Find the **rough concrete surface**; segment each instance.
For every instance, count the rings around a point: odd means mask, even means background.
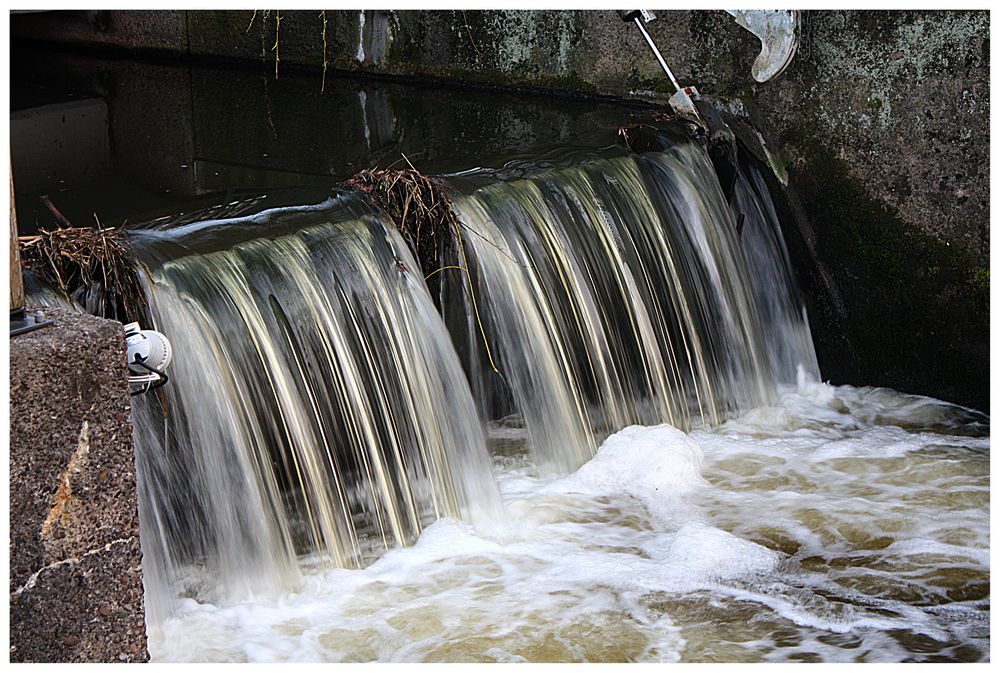
[[[10,339],[11,408],[10,461],[10,659],[19,662],[147,661],[135,470],[123,330],[120,323],[49,307],[45,312],[54,325]]]
[[[939,239],[967,250],[984,265],[989,257],[989,17],[985,12],[809,12],[802,51],[789,74],[753,91],[760,113],[755,121],[764,129],[773,133],[774,141],[794,170],[815,171],[811,145],[829,148],[870,195],[892,208],[900,218]]]

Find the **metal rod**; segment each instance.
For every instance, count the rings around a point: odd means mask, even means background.
[[[672,72],[659,51],[655,43],[651,37],[646,31],[640,18],[636,15],[634,21],[665,72],[677,91],[680,91],[682,88],[674,76]]]

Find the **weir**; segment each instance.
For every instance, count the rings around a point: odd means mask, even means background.
[[[558,472],[574,469],[593,456],[602,438],[628,425],[667,423],[686,429],[702,424],[717,424],[735,411],[773,402],[777,383],[795,382],[799,367],[814,379],[819,375],[806,318],[792,277],[773,204],[757,170],[748,166],[732,206],[727,204],[705,152],[690,142],[674,139],[665,152],[595,158],[470,189],[455,200],[478,271],[477,292],[486,314],[487,338],[499,351],[500,376],[486,366],[471,306],[449,311],[456,298],[471,296],[442,282],[440,304],[445,307],[456,342],[461,345],[485,418],[496,418],[505,411],[522,415],[538,464]],[[450,283],[463,282],[464,276],[454,274]],[[494,400],[511,399],[506,408]]]
[[[410,544],[429,522],[448,516],[486,525],[502,517],[487,447],[486,429],[520,429],[539,473],[565,473],[589,460],[604,437],[628,425],[668,423],[684,429],[717,424],[735,412],[776,400],[777,385],[804,373],[818,378],[808,325],[793,281],[771,198],[755,168],[747,165],[731,204],[726,202],[705,152],[686,138],[663,136],[666,151],[636,155],[618,149],[443,177],[460,223],[468,273],[447,269],[427,280],[400,234],[356,194],[340,192],[316,205],[270,209],[256,215],[198,219],[135,230],[135,248],[152,272],[146,289],[155,326],[171,338],[177,355],[165,393],[138,398],[135,413],[148,608],[153,629],[181,594],[227,603],[297,586],[301,565],[364,566],[388,548]]]
[[[12,287],[25,272],[26,302],[12,294],[11,309],[47,328],[11,338],[11,659],[28,661],[601,661],[988,661],[990,657],[989,415],[989,406],[988,17],[985,12],[703,11],[596,11],[262,11],[15,12],[11,24]]]
[[[300,554],[343,567],[362,565],[384,549],[412,542],[425,524],[445,515],[474,521],[497,507],[497,494],[472,397],[441,322],[402,239],[354,198],[345,195],[312,207],[275,210],[257,217],[196,224],[139,238],[153,268],[148,297],[156,326],[170,334],[178,356],[165,396],[138,400],[136,442],[150,612],[166,609],[178,582],[223,600],[238,600],[295,584]],[[248,239],[214,251],[213,238],[236,229]],[[180,245],[183,256],[154,262],[156,254]]]

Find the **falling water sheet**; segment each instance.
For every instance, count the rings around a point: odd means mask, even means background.
[[[502,172],[450,178],[473,273],[446,275],[425,287],[402,240],[354,198],[340,197],[320,204],[148,233],[158,319],[173,326],[193,355],[169,405],[141,410],[139,444],[150,647],[156,660],[502,660],[571,661],[978,659],[988,655],[988,556],[983,556],[983,520],[988,521],[988,438],[988,426],[945,404],[895,393],[818,385],[815,356],[773,205],[758,173],[747,171],[727,204],[702,153],[682,142],[660,155],[605,155]],[[472,276],[482,305],[486,342],[496,348],[501,377],[489,378],[465,280]],[[925,528],[932,514],[949,517],[950,526]],[[954,500],[933,498],[954,485]],[[938,481],[933,466],[952,466]]]

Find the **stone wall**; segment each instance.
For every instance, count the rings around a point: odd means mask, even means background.
[[[792,68],[779,79],[744,92],[725,90],[730,108],[751,120],[778,150],[814,232],[814,259],[830,271],[840,297],[807,290],[818,287],[813,270],[803,269],[822,373],[837,382],[887,386],[989,410],[989,17],[986,12],[820,12],[808,13],[801,49]]]
[[[54,325],[10,339],[10,660],[17,662],[146,662],[147,658],[136,483],[123,329],[120,323],[49,307],[45,311]]]
[[[989,305],[989,13],[985,11],[804,11],[802,38],[793,65],[775,80],[760,85],[752,79],[749,68],[758,50],[757,40],[722,11],[662,11],[649,30],[682,83],[697,85],[733,117],[760,131],[781,164],[810,224],[802,240],[792,242],[808,301],[823,373],[835,382],[890,386],[988,409]],[[342,72],[582,95],[664,101],[672,89],[634,26],[622,23],[613,11],[315,11],[63,12],[17,16],[12,21],[13,37],[174,54],[193,58],[237,61],[275,77],[293,67]]]

